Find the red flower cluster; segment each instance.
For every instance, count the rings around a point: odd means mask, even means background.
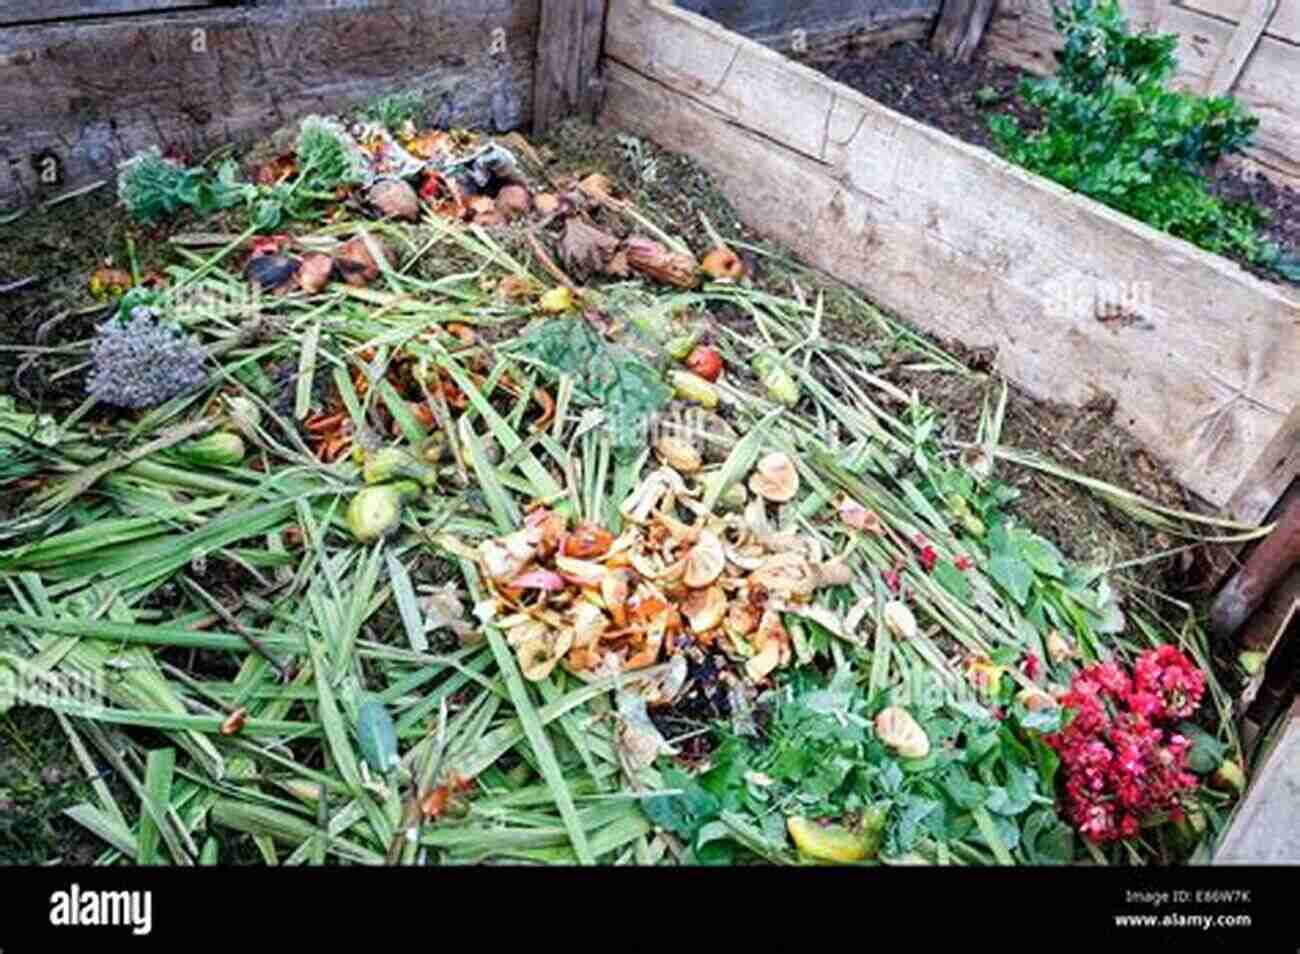
[[[1192,714],[1205,692],[1205,676],[1173,645],[1146,652],[1137,660],[1132,678],[1115,662],[1096,664],[1075,675],[1070,691],[1060,698],[1063,706],[1074,713],[1074,718],[1060,731],[1044,738],[1061,757],[1066,815],[1082,835],[1098,843],[1136,837],[1143,819],[1156,812],[1168,812],[1176,820],[1183,816],[1179,794],[1196,786],[1196,777],[1186,768],[1190,741],[1170,728],[1169,723]]]

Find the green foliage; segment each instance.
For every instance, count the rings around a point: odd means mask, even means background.
[[[668,403],[673,393],[657,371],[627,349],[607,343],[585,318],[556,318],[543,323],[520,344],[520,353],[557,372],[573,375],[579,392],[603,408],[615,453],[623,459],[635,456],[643,447],[650,417]]]
[[[384,95],[367,104],[359,110],[359,115],[363,118],[379,123],[391,132],[396,132],[407,123],[414,123],[420,115],[424,107],[424,96],[416,89]]]
[[[932,753],[922,760],[898,760],[875,737],[871,720],[886,702],[867,698],[851,672],[841,671],[828,682],[801,670],[780,689],[761,741],[752,741],[725,734],[710,769],[695,779],[673,768],[664,769],[664,785],[681,793],[644,799],[642,807],[651,820],[684,839],[698,864],[730,864],[750,854],[786,854],[785,820],[789,815],[840,820],[850,825],[884,815],[883,851],[893,857],[940,845],[980,860],[1003,849],[1026,864],[1068,863],[1074,857],[1072,831],[1055,815],[1053,796],[1057,763],[1055,753],[1041,741],[1040,733],[1058,729],[1059,712],[1031,714],[1005,699],[1010,715],[1000,722],[982,711],[954,705],[908,707],[931,739]],[[734,817],[749,818],[749,830],[763,834],[762,844],[728,835],[716,826]],[[983,829],[992,830],[999,844],[995,850]]]
[[[302,119],[296,147],[299,181],[307,190],[326,192],[344,185],[356,185],[365,181],[368,169],[366,158],[338,121],[330,118],[312,115]]]
[[[1131,32],[1116,0],[1072,0],[1067,7],[1054,3],[1054,23],[1065,40],[1055,77],[1024,81],[1020,91],[1027,101],[1043,111],[1044,129],[1027,135],[1012,116],[990,117],[990,128],[1002,154],[1011,161],[1207,250],[1238,255],[1258,264],[1274,261],[1279,252],[1258,233],[1268,214],[1254,205],[1224,202],[1209,193],[1204,173],[1214,162],[1245,147],[1260,122],[1229,97],[1205,97],[1168,88],[1176,66],[1176,35]]]
[[[366,179],[369,167],[365,156],[337,119],[309,116],[302,121],[296,146],[297,174],[289,181],[261,187],[246,186],[252,193],[241,193],[250,207],[252,224],[261,232],[274,231],[286,220],[307,219],[315,215],[321,203],[334,200],[339,187],[362,184]]]
[[[156,146],[137,154],[121,165],[118,183],[119,197],[132,217],[148,225],[175,215],[187,207],[202,217],[240,202],[242,195],[233,178],[237,167],[233,161],[224,163],[216,180],[202,167],[185,168],[162,157]]]

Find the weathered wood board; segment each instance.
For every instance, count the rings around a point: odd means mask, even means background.
[[[1255,4],[1239,22],[1234,34],[1220,53],[1220,57],[1204,90],[1207,95],[1225,95],[1234,87],[1239,76],[1280,4],[1280,0],[1255,0]]]
[[[1266,170],[1294,188],[1300,188],[1300,85],[1300,2],[1282,0],[1249,56],[1241,64],[1230,92],[1260,117],[1261,124],[1249,155]],[[1181,5],[1162,0],[1122,0],[1134,26],[1151,26],[1180,36],[1178,84],[1199,91],[1206,90],[1233,43],[1239,23],[1257,9],[1258,0],[1189,0]],[[1052,53],[1062,45],[1052,23],[1051,0],[1004,0],[985,37],[985,48],[989,56],[1041,75],[1053,71],[1055,63]]]
[[[1218,847],[1213,860],[1214,865],[1253,864],[1300,864],[1300,702],[1297,702],[1285,718],[1277,740],[1263,760]]]
[[[535,69],[533,131],[538,136],[567,116],[580,115],[592,120],[600,100],[602,87],[598,73],[601,47],[604,33],[605,0],[542,0]]]
[[[725,27],[773,48],[799,54],[840,47],[846,41],[920,38],[926,36],[941,7],[941,0],[804,0],[798,3],[787,0],[676,0],[676,6],[705,16]]]
[[[6,0],[0,7],[0,27],[21,23],[27,23],[84,17],[118,15],[136,13],[154,13],[176,9],[215,6],[218,0]]]
[[[691,155],[711,172],[748,223],[928,332],[976,347],[996,346],[1000,371],[1035,396],[1082,405],[1101,391],[1118,400],[1117,421],[1162,458],[1190,491],[1245,520],[1259,521],[1296,472],[1294,466],[1268,473],[1267,486],[1244,486],[1266,471],[1259,458],[1300,403],[1300,295],[1257,280],[1236,265],[1175,240],[891,110],[712,22],[653,0],[612,0],[606,42],[608,92],[603,120]],[[1098,317],[1119,307],[1139,314],[1136,322],[1100,322]]]
[[[442,118],[457,124],[516,128],[530,118],[539,0],[348,0],[347,4],[310,2],[102,20],[0,30],[0,82],[4,103],[0,116],[0,209],[25,203],[113,174],[118,163],[143,147],[172,145],[199,156],[223,144],[266,133],[311,112],[338,110],[394,89],[421,88],[442,104]]]

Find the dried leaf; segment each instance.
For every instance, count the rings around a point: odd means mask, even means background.
[[[560,254],[564,264],[577,272],[602,270],[618,248],[619,240],[600,229],[588,224],[577,216],[566,220],[564,235],[560,245]]]

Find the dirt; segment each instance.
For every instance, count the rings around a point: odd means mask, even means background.
[[[880,50],[826,53],[806,58],[805,64],[905,115],[932,126],[966,142],[996,151],[987,121],[994,115],[1012,116],[1026,132],[1042,128],[1041,112],[1023,101],[1017,91],[1021,80],[1035,78],[1034,74],[978,54],[969,64],[953,63],[931,52],[922,41],[902,41]],[[1253,202],[1272,216],[1261,231],[1286,254],[1300,254],[1300,192],[1275,182],[1262,173],[1229,160],[1222,162],[1208,174],[1211,192],[1230,202]],[[1253,265],[1237,256],[1227,256],[1255,275],[1275,283],[1282,280],[1276,272]]]
[[[1037,130],[1041,125],[1041,112],[1023,102],[1016,91],[1022,79],[1030,75],[1019,69],[979,55],[969,63],[952,63],[932,53],[924,43],[904,40],[874,53],[858,53],[850,58],[825,56],[809,60],[808,64],[834,79],[910,117],[926,123],[967,142],[993,149],[993,140],[988,129],[987,118],[996,114],[1011,115],[1027,130]]]

